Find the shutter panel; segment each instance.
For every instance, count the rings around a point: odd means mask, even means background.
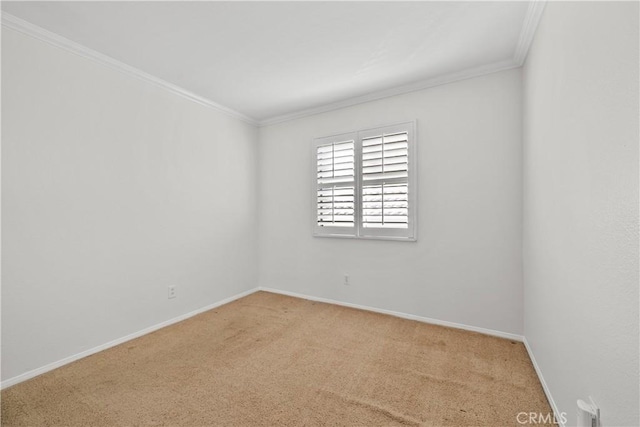
[[[362,228],[408,228],[409,218],[409,187],[408,183],[409,169],[409,143],[408,132],[398,132],[396,133],[376,135],[362,139],[362,192],[361,196],[362,204]]]
[[[324,226],[353,227],[355,219],[355,201],[354,186],[349,187],[331,186],[317,190],[317,226]]]
[[[362,139],[362,178],[364,182],[373,180],[397,178],[408,178],[408,136],[407,132],[403,132],[389,135],[384,135]]]
[[[317,203],[317,227],[355,227],[355,140],[347,140],[318,145],[316,149],[317,187],[316,199]]]
[[[377,185],[364,185],[362,191],[362,209],[363,227],[368,228],[376,227],[379,228],[408,228],[409,203],[408,196],[408,183],[394,184],[386,184],[382,183]]]

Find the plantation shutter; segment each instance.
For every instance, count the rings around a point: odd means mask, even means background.
[[[361,208],[360,234],[364,237],[399,237],[414,238],[415,225],[413,215],[415,208],[413,204],[415,193],[415,180],[412,179],[415,147],[413,122],[360,132],[359,139],[361,150],[360,194],[359,199]]]
[[[314,140],[313,151],[313,200],[314,236],[327,236],[373,238],[403,240],[416,240],[416,162],[415,121],[371,129]]]
[[[350,234],[355,235],[356,213],[356,165],[355,146],[356,142],[355,133],[316,140],[315,161],[316,165],[316,234]]]
[[[363,227],[368,228],[374,227],[385,228],[408,228],[408,132],[402,132],[394,134],[374,136],[362,140],[362,209]]]

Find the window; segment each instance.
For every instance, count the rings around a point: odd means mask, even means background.
[[[400,124],[316,139],[313,145],[315,165],[314,188],[314,235],[321,236],[371,238],[416,240],[416,217],[415,122]]]

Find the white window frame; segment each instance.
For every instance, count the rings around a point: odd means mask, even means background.
[[[330,237],[406,241],[417,241],[417,149],[416,120],[384,126],[377,126],[372,128],[325,137],[315,138],[312,144],[312,220],[314,237]],[[406,131],[408,135],[408,224],[408,228],[364,228],[362,222],[362,143],[363,139],[382,134],[398,133]],[[355,140],[355,227],[330,227],[317,225],[317,191],[319,186],[317,182],[317,147],[323,145],[351,139]],[[377,184],[386,180],[376,180],[371,184]]]

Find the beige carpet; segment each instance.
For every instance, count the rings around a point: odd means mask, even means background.
[[[263,292],[259,292],[185,321],[81,360],[2,391],[2,422],[4,426],[302,426],[383,426],[406,425],[443,426],[517,426],[518,412],[541,412],[545,414],[551,411],[523,344],[512,341],[333,305],[319,303]]]

